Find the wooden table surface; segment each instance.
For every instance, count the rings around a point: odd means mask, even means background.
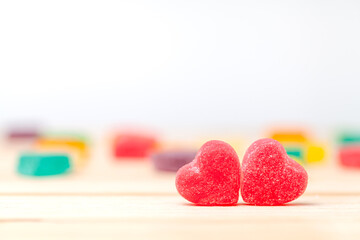
[[[17,149],[2,149],[0,156],[0,239],[170,239],[189,239],[198,238],[217,239],[221,238],[232,239],[360,239],[360,171],[342,169],[333,164],[308,168],[309,178],[308,188],[304,195],[295,201],[284,206],[264,207],[245,205],[240,198],[238,206],[226,207],[201,207],[192,205],[177,194],[174,184],[175,174],[156,172],[148,161],[128,161],[114,162],[105,151],[95,151],[87,167],[67,176],[46,178],[31,178],[18,176],[15,171]]]

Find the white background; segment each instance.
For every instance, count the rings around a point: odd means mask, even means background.
[[[248,126],[262,126],[278,122],[309,124],[315,126],[360,125],[360,1],[323,1],[319,0],[303,1],[183,1],[144,1],[140,0],[122,1],[0,1],[0,122],[2,126],[15,121],[38,121],[55,126],[76,126],[105,127],[120,123],[134,123],[166,129],[181,129],[216,128]]]

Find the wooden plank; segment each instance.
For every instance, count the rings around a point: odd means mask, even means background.
[[[13,171],[11,177],[4,176],[0,176],[0,195],[19,193],[36,193],[48,193],[52,194],[57,193],[68,193],[73,194],[77,193],[92,194],[100,193],[105,194],[117,194],[121,193],[136,194],[164,194],[166,193],[173,194],[177,193],[175,186],[175,174],[171,173],[159,173],[152,169],[148,162],[134,163],[126,162],[113,165],[109,165],[113,167],[103,167],[95,169],[90,168],[78,173],[71,175],[62,177],[40,178],[33,178],[18,176]],[[332,168],[308,168],[309,182],[306,194],[313,195],[318,194],[322,195],[327,194],[340,194],[338,195],[360,194],[360,177],[360,171],[354,171]]]
[[[99,239],[152,239],[156,240],[183,239],[250,239],[254,240],[275,239],[299,239],[336,240],[350,239],[358,240],[360,235],[358,222],[350,222],[338,223],[334,221],[315,222],[311,221],[300,223],[292,221],[274,222],[269,221],[265,224],[251,222],[224,222],[220,221],[214,222],[191,222],[184,221],[180,222],[168,221],[136,221],[124,222],[57,222],[5,223],[0,224],[0,237],[3,239],[34,240],[65,239],[84,239],[88,240]]]
[[[243,237],[247,239],[286,239],[346,239],[357,239],[360,235],[360,196],[325,197],[311,196],[305,196],[291,204],[285,206],[271,207],[259,207],[242,204],[232,207],[199,207],[188,204],[178,196],[158,196],[154,197],[134,196],[101,197],[61,196],[23,196],[2,196],[0,200],[0,237],[23,239],[48,239],[47,237],[54,239],[112,239],[121,237],[143,239],[178,239],[198,237],[212,239],[217,239],[221,237],[236,239]]]
[[[252,206],[241,203],[237,206],[227,207],[203,207],[195,206],[187,202],[179,196],[114,196],[110,197],[104,196],[2,196],[0,199],[0,220],[23,219],[37,219],[41,220],[64,219],[117,219],[121,220],[134,219],[168,219],[205,220],[228,220],[246,221],[259,219],[273,221],[278,219],[282,220],[293,219],[306,219],[321,220],[333,218],[347,220],[360,220],[360,196],[333,196],[329,197],[317,196],[304,196],[289,204],[282,206],[270,207]]]
[[[304,195],[292,203],[284,206],[270,207],[249,206],[240,201],[239,206],[227,207],[200,207],[190,204],[177,194],[174,183],[175,174],[155,172],[149,161],[124,161],[116,162],[102,150],[97,149],[87,167],[68,176],[48,178],[28,178],[17,175],[14,170],[16,163],[16,151],[7,151],[0,160],[0,239],[113,239],[120,238],[143,239],[181,239],[198,238],[217,239],[221,238],[238,239],[360,239],[360,176],[360,171],[346,170],[334,165],[308,168],[309,178],[309,186]]]

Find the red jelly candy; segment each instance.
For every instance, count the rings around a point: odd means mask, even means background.
[[[275,140],[271,139],[260,139],[252,144],[246,151],[242,164],[241,194],[244,201],[250,204],[259,205],[280,205],[294,200],[303,194],[307,186],[308,178],[307,173],[303,167],[287,155],[283,146]]]
[[[358,145],[352,145],[354,146],[350,146],[342,147],[339,151],[339,158],[340,162],[343,166],[356,168],[360,168],[360,146]]]
[[[201,147],[193,161],[179,169],[176,176],[176,186],[179,193],[187,200],[198,205],[216,206],[217,205],[233,205],[238,203],[240,183],[240,163],[236,152],[230,145],[224,142],[216,140],[213,140],[206,143]]]
[[[147,157],[156,146],[156,142],[155,138],[147,136],[145,136],[134,134],[124,134],[117,136],[114,141],[114,144],[113,149],[115,157],[119,158],[123,157],[136,158],[142,158]]]

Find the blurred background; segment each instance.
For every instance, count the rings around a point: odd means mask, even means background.
[[[0,127],[5,127],[14,122],[33,122],[61,128],[83,128],[104,130],[118,124],[130,124],[150,126],[164,132],[187,132],[215,130],[231,132],[249,128],[260,129],[273,124],[298,124],[310,126],[314,129],[331,129],[335,127],[359,127],[360,111],[360,2],[348,0],[320,1],[192,1],[144,1],[140,0],[122,1],[15,1],[0,2]]]
[[[360,239],[360,170],[360,0],[271,0],[242,1],[238,0],[182,0],[176,1],[154,0],[82,0],[42,1],[0,0],[0,239],[69,239],[125,239],[135,235],[142,239],[189,239],[197,237],[216,238],[236,236],[249,236],[253,239],[350,239]],[[237,152],[241,161],[244,153],[252,142],[265,136],[280,141],[289,156],[304,166],[310,178],[305,195],[284,207],[265,208],[249,206],[240,199],[238,208],[217,208],[194,207],[179,195],[175,186],[175,171],[193,160],[200,146],[212,138],[228,142]]]

